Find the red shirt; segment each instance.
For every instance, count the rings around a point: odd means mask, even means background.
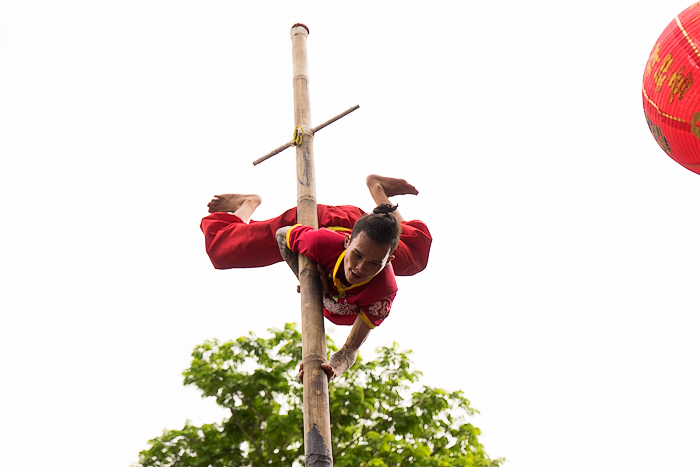
[[[323,296],[324,316],[336,325],[353,325],[358,314],[370,328],[378,327],[388,315],[394,298],[398,289],[396,283],[392,266],[389,262],[377,275],[367,281],[355,285],[345,286],[338,277],[338,272],[343,266],[343,261],[346,251],[344,246],[345,234],[323,228],[315,231],[311,226],[295,225],[287,233],[287,245],[293,252],[301,254],[317,262],[328,272],[329,291]]]

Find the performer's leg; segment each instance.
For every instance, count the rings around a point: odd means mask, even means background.
[[[279,228],[296,224],[296,207],[275,218],[263,221],[249,221],[250,217],[261,201],[257,195],[217,195],[209,204],[210,215],[202,219],[201,228],[204,233],[206,250],[215,268],[219,269],[261,267],[283,261],[274,234]],[[395,253],[393,264],[396,275],[412,275],[424,269],[427,263],[431,240],[427,226],[419,221],[404,222],[402,217],[398,217],[402,224],[401,242]],[[334,206],[318,205],[319,227],[341,227],[351,230],[355,223],[365,212],[355,206]],[[371,175],[366,180],[371,193],[377,204],[389,203],[388,197],[400,194],[417,194],[417,189],[403,180]]]
[[[250,217],[261,201],[258,195],[250,195],[228,194],[216,196],[208,205],[211,214],[202,220],[201,227],[204,233],[206,250],[215,268],[220,269],[258,267],[270,265],[282,260],[274,235],[280,227],[296,224],[296,209],[290,209],[278,217],[264,221],[249,221]]]
[[[347,205],[335,206],[331,206],[319,204],[317,207],[319,228],[330,228],[339,227],[343,229],[352,230],[357,220],[366,213],[362,210],[354,206]]]
[[[415,220],[406,222],[397,209],[393,213],[402,224],[402,231],[399,245],[393,254],[395,257],[392,263],[395,274],[399,276],[408,276],[416,274],[424,269],[427,265],[432,238],[427,227],[423,222]],[[372,174],[367,177],[366,182],[372,197],[376,204],[392,204],[388,197],[406,194],[417,195],[418,191],[414,186],[402,179],[391,178]]]
[[[372,197],[377,205],[386,204],[391,204],[389,197],[406,194],[417,195],[418,191],[415,187],[404,180],[371,174],[366,178],[366,182]],[[406,222],[397,209],[392,214],[401,222]]]
[[[414,220],[401,223],[402,229],[399,245],[393,253],[395,257],[391,263],[393,267],[395,275],[400,276],[412,276],[422,271],[427,267],[432,239],[431,235],[426,224],[419,220]]]
[[[297,224],[296,207],[275,218],[263,221],[248,220],[261,201],[257,195],[226,194],[217,196],[208,204],[211,214],[203,219],[201,227],[205,235],[205,244],[207,252],[213,264],[217,269],[261,267],[282,261],[274,233],[280,228]],[[318,205],[318,215],[319,227],[339,227],[351,229],[364,212],[355,206],[334,206]]]

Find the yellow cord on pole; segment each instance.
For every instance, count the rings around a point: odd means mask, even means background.
[[[298,146],[302,144],[303,135],[304,131],[302,127],[300,126],[296,126],[294,130],[293,137],[293,138],[291,142],[294,146]]]

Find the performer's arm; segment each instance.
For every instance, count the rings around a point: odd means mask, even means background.
[[[370,333],[371,329],[358,314],[347,339],[345,343],[341,349],[331,356],[329,363],[322,364],[322,367],[326,372],[330,381],[344,372],[352,366],[356,359],[358,349],[365,341]]]
[[[355,321],[346,342],[341,349],[331,356],[330,362],[321,364],[326,373],[329,382],[341,374],[352,366],[356,359],[358,349],[364,343],[372,329],[358,316]],[[299,368],[299,378],[303,383],[303,362]]]
[[[299,278],[298,254],[292,251],[287,244],[287,232],[292,229],[292,226],[287,226],[281,228],[276,231],[276,239],[282,258],[285,260],[292,270],[297,278]]]

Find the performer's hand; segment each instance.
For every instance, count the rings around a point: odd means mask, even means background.
[[[322,285],[322,295],[324,295],[328,293],[329,287],[327,275],[326,271],[321,265],[317,264],[317,270],[318,270]]]
[[[358,315],[346,342],[342,348],[332,355],[329,362],[324,362],[321,366],[326,373],[329,382],[350,368],[356,360],[358,349],[366,339],[371,330],[363,320]],[[299,378],[303,383],[303,362],[299,368]]]
[[[333,379],[340,374],[334,367],[327,363],[323,363],[322,368],[326,373],[329,382]],[[299,369],[299,379],[303,384],[303,373],[304,375],[303,367],[303,363],[301,363]]]
[[[340,372],[334,367],[328,363],[324,363],[323,362],[322,367],[326,373],[328,380],[328,382],[332,381],[335,377],[339,376]]]

